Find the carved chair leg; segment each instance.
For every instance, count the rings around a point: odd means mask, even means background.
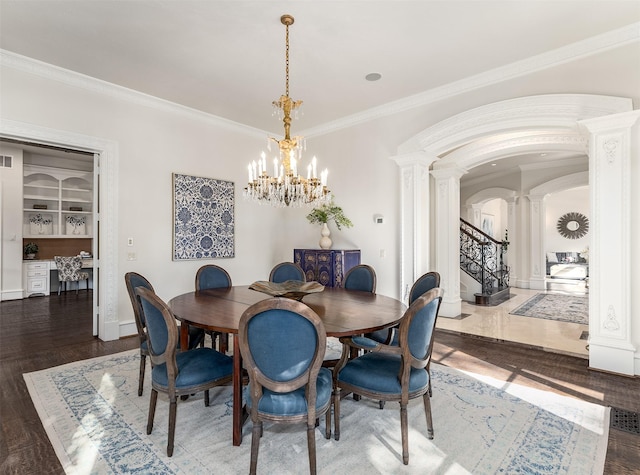
[[[428,394],[424,394],[423,399],[426,417],[428,436],[429,440],[434,438],[434,433],[432,417],[430,402],[430,397]]]
[[[205,406],[208,407],[209,407],[210,403],[209,390],[208,388],[204,393],[204,398]]]
[[[253,423],[252,433],[251,448],[250,475],[255,475],[256,473],[260,439],[262,434],[262,422],[258,421]]]
[[[149,412],[148,417],[147,430],[147,434],[151,434],[153,428],[153,424],[156,407],[158,392],[154,389],[152,389],[150,399]]]
[[[407,405],[400,403],[401,432],[403,459],[403,464],[407,466],[409,461],[408,444],[408,424],[407,409]]]
[[[176,424],[177,402],[175,394],[170,399],[169,414],[168,442],[167,449],[167,454],[170,458],[173,454],[174,446],[175,430]]]
[[[379,407],[382,411],[383,408],[384,410],[385,402],[384,400],[380,400],[379,403]]]
[[[325,431],[325,438],[330,440],[331,436],[331,405],[325,414],[325,426],[326,424]]]
[[[337,442],[340,437],[340,409],[341,389],[336,386],[334,393],[334,438]]]
[[[143,392],[144,380],[145,371],[146,367],[146,356],[142,353],[140,356],[140,366],[139,377],[138,396],[142,396]]]
[[[307,436],[309,457],[310,475],[316,475],[316,455],[315,432],[315,427],[309,423],[307,426]]]

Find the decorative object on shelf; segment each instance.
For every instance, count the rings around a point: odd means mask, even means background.
[[[234,242],[234,182],[179,174],[173,173],[173,260],[185,260],[235,257]]]
[[[310,282],[305,282],[293,280],[286,280],[288,281],[278,283],[267,281],[256,281],[248,288],[276,297],[283,297],[301,301],[303,297],[309,294],[321,292],[324,290],[324,286],[319,283],[314,281]]]
[[[30,229],[30,235],[52,235],[52,224],[53,220],[52,215],[46,214],[32,214],[29,219]]]
[[[579,239],[587,234],[589,227],[589,221],[587,217],[580,213],[576,212],[570,212],[563,215],[559,218],[556,226],[559,234],[568,239]]]
[[[81,207],[75,206],[71,206],[70,205],[69,210],[75,212],[79,212],[83,211],[83,208]]]
[[[34,259],[39,250],[39,246],[35,243],[34,242],[30,242],[24,245],[24,254],[27,259]]]
[[[316,169],[317,161],[315,156],[307,168],[307,174],[306,178],[298,174],[298,170],[306,144],[302,136],[290,136],[291,119],[292,110],[296,115],[303,101],[293,101],[289,96],[289,28],[294,22],[294,18],[289,15],[282,15],[280,21],[286,28],[286,84],[285,93],[277,101],[273,101],[274,111],[284,123],[285,137],[280,140],[269,136],[267,144],[270,152],[272,141],[278,144],[279,157],[273,159],[273,176],[270,176],[267,170],[266,156],[263,152],[258,162],[254,161],[248,166],[248,184],[244,191],[245,199],[251,200],[260,204],[268,203],[275,207],[302,206],[316,206],[330,201],[331,194],[327,186],[327,169],[323,170],[318,178]]]
[[[83,216],[75,216],[71,215],[66,217],[66,235],[86,235],[86,218]]]
[[[34,204],[33,207],[33,209],[40,210],[46,210],[48,209],[48,205],[44,204]]]
[[[313,209],[307,216],[308,221],[312,224],[322,224],[321,237],[319,244],[322,249],[330,249],[332,244],[330,237],[330,231],[328,227],[328,221],[333,220],[339,230],[343,227],[352,227],[353,225],[349,218],[346,217],[341,207],[337,206],[331,199],[331,202],[322,204],[322,205]]]

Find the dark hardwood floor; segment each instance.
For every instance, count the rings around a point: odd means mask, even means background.
[[[78,296],[73,290],[61,296],[41,297],[0,303],[0,474],[60,474],[64,472],[51,445],[29,396],[22,374],[75,361],[137,348],[137,338],[127,338],[111,342],[103,342],[92,336],[91,308],[92,298],[90,291],[80,291]],[[441,364],[505,379],[517,383],[635,412],[640,412],[640,378],[630,378],[589,370],[585,359],[550,353],[514,344],[438,331],[434,351],[434,360]],[[640,436],[611,428],[605,474],[640,474]]]

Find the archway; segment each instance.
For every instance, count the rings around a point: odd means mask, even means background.
[[[459,114],[424,130],[400,146],[394,159],[401,169],[401,216],[403,248],[419,250],[414,252],[403,252],[403,262],[400,279],[402,287],[426,270],[435,269],[441,273],[445,296],[441,309],[441,317],[457,317],[461,312],[458,234],[458,224],[460,213],[460,177],[475,166],[527,152],[546,150],[570,150],[589,155],[590,162],[600,163],[609,153],[612,161],[619,157],[627,159],[629,153],[628,138],[635,116],[618,120],[605,120],[592,126],[594,119],[614,115],[621,116],[633,110],[631,99],[588,95],[545,95],[515,99],[488,105]],[[616,313],[611,329],[623,337],[622,343],[615,344],[624,354],[624,372],[605,353],[611,354],[613,336],[600,346],[602,353],[602,368],[626,373],[634,352],[629,348],[628,321],[620,322]],[[607,204],[623,210],[630,209],[623,199],[617,195],[605,197]],[[434,201],[429,213],[416,213],[417,208],[424,207],[424,201],[418,202],[424,196],[429,197],[432,184]],[[595,236],[612,231],[593,214],[592,224]],[[424,235],[435,238],[435,251],[431,257],[428,252],[429,246],[421,253],[423,243],[419,241]],[[595,141],[593,135],[605,130],[615,130],[615,136],[608,144],[604,139]],[[590,298],[600,303],[602,289],[592,284]],[[626,230],[627,236],[621,236],[623,244],[629,240],[629,229],[616,222],[616,229]],[[625,274],[618,286],[629,289],[630,277]],[[622,168],[608,170],[613,179],[622,176]],[[629,307],[624,304],[626,294],[618,299],[623,310]],[[606,185],[604,180],[597,178],[598,190]],[[580,126],[585,122],[593,128],[586,132]],[[535,204],[529,208],[533,214],[540,213]],[[589,139],[598,149],[588,150]],[[430,222],[437,223],[435,229],[430,229]],[[430,172],[432,180],[425,178]]]

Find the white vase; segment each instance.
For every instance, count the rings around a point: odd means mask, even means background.
[[[329,236],[330,236],[330,231],[328,227],[327,223],[323,223],[321,231],[322,236],[319,242],[320,247],[323,249],[330,249],[332,245],[332,241]]]

